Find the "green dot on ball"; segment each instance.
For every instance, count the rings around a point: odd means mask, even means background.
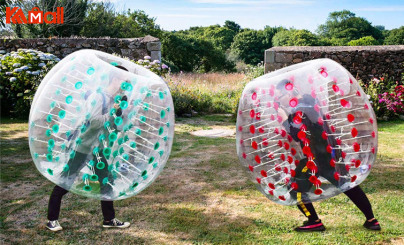
[[[121,125],[123,121],[121,117],[116,117],[114,121],[114,122],[117,126]]]
[[[164,118],[166,114],[165,110],[161,110],[160,115],[161,118]]]
[[[52,126],[52,129],[54,133],[58,133],[59,131],[59,125],[56,124]]]
[[[58,114],[59,118],[64,119],[65,117],[66,112],[63,110],[61,110],[61,112],[60,110]]]
[[[47,172],[49,175],[53,175],[53,170],[49,168],[48,167]]]
[[[140,119],[141,123],[145,123],[146,121],[146,117],[144,116],[140,116]]]
[[[123,138],[119,138],[118,140],[118,144],[121,145],[123,142],[124,141]]]
[[[86,125],[83,124],[80,128],[80,132],[83,133],[85,132],[87,128]]]
[[[122,97],[121,95],[116,95],[114,99],[115,103],[119,103],[121,101]]]
[[[60,95],[61,94],[61,90],[59,89],[58,88],[55,92],[56,95]]]
[[[116,62],[111,62],[110,64],[114,66],[118,66],[118,63]]]
[[[52,120],[52,115],[48,115],[46,118],[46,121],[50,123]]]
[[[98,169],[104,169],[105,167],[105,163],[101,162],[98,162],[96,166]]]
[[[36,159],[40,156],[39,155],[38,153],[34,153],[34,159]]]
[[[125,109],[129,106],[128,105],[127,101],[121,101],[120,103],[120,107],[123,109]]]
[[[159,147],[160,146],[159,142],[156,142],[154,146],[154,150],[157,150]]]
[[[50,137],[52,133],[52,132],[49,128],[47,131],[46,129],[45,135],[48,137]]]
[[[108,129],[109,126],[110,128],[110,122],[108,121],[104,123],[104,128],[107,129]]]
[[[62,145],[61,143],[61,149],[64,150],[65,150],[66,146],[64,142]]]
[[[160,91],[159,93],[159,97],[160,99],[164,99],[164,93]]]
[[[170,127],[170,123],[168,121],[166,124],[167,127]]]
[[[85,185],[83,188],[84,191],[90,192],[92,189],[93,188],[89,185]]]
[[[116,109],[114,108],[113,107],[110,111],[110,114],[111,116],[115,114],[116,113]]]
[[[124,149],[125,148],[121,147],[119,149],[119,154],[123,154],[124,153]]]
[[[156,162],[152,165],[154,169],[155,168],[158,166],[158,163]]]
[[[92,160],[91,159],[88,163],[92,168],[95,164],[96,163]]]
[[[132,148],[136,148],[136,143],[132,141],[130,144],[131,149]]]
[[[56,102],[54,101],[50,103],[50,107],[53,109],[56,105]]]
[[[140,136],[142,132],[141,129],[137,128],[135,131],[136,134]]]
[[[158,131],[158,134],[161,135],[163,134],[164,130],[163,126],[162,128],[161,126]]]
[[[164,153],[164,151],[162,150],[161,151],[160,149],[159,154],[161,157]]]
[[[120,192],[119,195],[119,197],[124,196],[127,194],[124,192]]]
[[[124,143],[125,142],[129,141],[129,136],[127,135],[125,135],[123,139],[124,139]]]
[[[105,140],[105,138],[106,138],[104,134],[101,134],[99,137],[99,141],[101,141],[101,142]]]
[[[93,150],[93,155],[95,155],[99,152],[99,148],[97,147],[96,146]]]
[[[109,138],[110,141],[115,141],[117,138],[117,134],[115,132],[111,132],[113,133],[110,133]]]
[[[55,143],[56,142],[52,139],[51,138],[48,142],[49,146],[54,147]]]
[[[87,71],[87,74],[90,75],[94,74],[95,70],[93,67],[89,67]]]
[[[103,151],[104,156],[109,156],[111,153],[111,149],[109,148],[104,148]]]
[[[122,157],[126,160],[130,159],[129,158],[129,155],[125,153],[125,154],[122,155]]]
[[[63,172],[68,172],[70,168],[69,165],[65,164],[67,165],[64,165],[63,170]]]
[[[153,162],[155,158],[153,156],[151,157],[150,157],[148,162],[149,164],[153,163]]]
[[[94,174],[90,176],[90,180],[93,181],[97,181],[98,179],[98,175]]]
[[[68,96],[67,96],[65,100],[67,104],[68,104],[72,103],[73,99],[74,98],[70,95]]]
[[[55,156],[55,161],[58,162],[59,162],[60,158],[58,155],[56,158]]]
[[[134,189],[140,184],[137,182],[136,182],[132,184],[131,188]]]
[[[128,83],[126,82],[122,82],[120,87],[121,87],[122,90],[127,90],[127,87]]]
[[[143,110],[148,111],[149,107],[149,104],[148,103],[144,103],[143,106]]]
[[[76,89],[81,89],[82,87],[82,81],[81,83],[80,81],[76,83],[75,86]]]
[[[119,153],[117,152],[119,151],[115,151],[112,153],[113,157],[117,157]]]
[[[52,153],[51,155],[50,153],[46,155],[46,157],[49,162],[52,162],[53,160],[53,158]]]
[[[75,142],[76,142],[77,145],[80,145],[82,142],[81,138],[78,137]]]
[[[76,151],[72,150],[69,155],[72,160],[75,156],[76,154]]]
[[[108,177],[105,177],[102,182],[103,185],[106,185],[109,181]]]
[[[168,113],[170,111],[170,107],[168,107],[166,109]]]

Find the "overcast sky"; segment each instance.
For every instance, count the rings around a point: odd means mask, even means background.
[[[165,30],[179,30],[186,29],[192,26],[205,26],[217,24],[223,25],[225,20],[232,20],[239,24],[244,28],[262,29],[265,25],[274,26],[294,27],[300,29],[307,29],[311,31],[315,31],[318,25],[325,22],[329,13],[335,11],[347,9],[355,13],[360,17],[364,17],[374,25],[382,25],[389,29],[397,28],[404,25],[404,0],[182,0],[174,1],[152,0],[112,0],[118,10],[123,10],[129,8],[133,10],[137,9],[144,10],[149,16],[157,18],[156,22]]]

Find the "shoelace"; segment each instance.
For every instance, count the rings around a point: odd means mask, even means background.
[[[56,221],[50,221],[50,222],[53,227],[57,227],[60,226],[58,222],[58,220],[54,220]]]
[[[122,225],[123,223],[121,221],[115,218],[111,220],[113,221],[111,222],[115,225],[113,226]]]

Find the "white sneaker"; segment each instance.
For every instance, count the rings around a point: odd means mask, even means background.
[[[49,230],[57,232],[56,231],[64,230],[63,229],[59,223],[58,220],[53,220],[55,221],[48,221],[47,225],[46,226]]]
[[[106,228],[126,228],[130,226],[130,223],[128,222],[122,222],[115,218],[110,221],[104,221],[103,223],[103,227]]]

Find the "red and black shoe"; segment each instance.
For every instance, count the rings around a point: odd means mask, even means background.
[[[325,231],[325,227],[320,220],[316,222],[317,221],[312,221],[308,220],[303,223],[303,226],[297,227],[296,226],[295,231],[300,232],[304,232],[321,231]]]
[[[369,222],[370,221],[367,221],[362,225],[366,228],[372,230],[381,230],[381,227],[379,223],[376,219],[373,220]]]

